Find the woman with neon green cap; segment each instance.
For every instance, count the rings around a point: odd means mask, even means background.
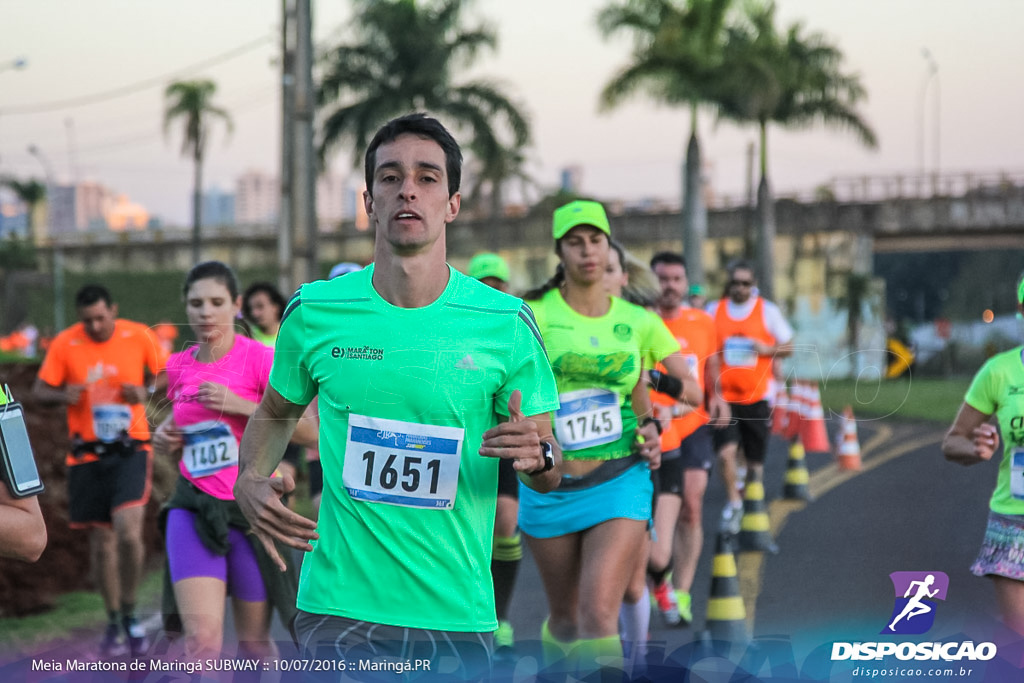
[[[1024,636],[1024,502],[1024,391],[1024,345],[989,358],[972,381],[959,412],[942,445],[943,453],[948,460],[967,466],[990,460],[999,448],[999,435],[995,426],[988,421],[994,414],[1005,442],[996,486],[989,503],[989,518],[981,550],[970,571],[977,576],[988,576],[992,579],[1003,620],[1008,627]],[[1017,280],[1018,317],[1024,314],[1024,272]]]
[[[537,562],[549,602],[550,616],[541,629],[546,658],[554,659],[571,649],[580,657],[580,667],[592,668],[597,658],[623,656],[618,631],[618,613],[637,555],[643,552],[653,493],[650,470],[660,464],[658,424],[652,416],[646,385],[641,379],[645,356],[662,361],[673,375],[673,386],[664,388],[692,405],[701,399],[673,337],[664,326],[653,328],[654,318],[643,309],[608,294],[604,277],[609,258],[610,226],[603,207],[597,202],[579,200],[561,207],[554,212],[553,233],[560,264],[554,279],[524,296],[534,311],[555,376],[561,405],[552,422],[564,454],[561,487],[541,497],[520,488],[520,527]]]

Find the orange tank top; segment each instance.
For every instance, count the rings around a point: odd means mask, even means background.
[[[704,368],[707,358],[718,351],[717,333],[712,318],[703,310],[692,308],[681,308],[675,317],[663,320],[680,345],[680,352],[687,363],[692,375],[696,378],[703,394],[705,386]],[[703,404],[685,415],[673,419],[670,428],[665,430],[662,436],[662,450],[666,451],[679,446],[681,440],[690,435],[710,419]],[[651,396],[654,406],[670,409],[676,405],[676,401],[667,395],[652,391]],[[665,371],[659,364],[658,369]]]
[[[741,320],[734,320],[728,316],[728,299],[720,299],[715,314],[715,322],[722,348],[720,387],[723,398],[730,403],[752,404],[767,398],[772,376],[773,357],[758,355],[754,348],[754,341],[773,345],[777,342],[764,323],[764,299],[758,298],[749,316]]]

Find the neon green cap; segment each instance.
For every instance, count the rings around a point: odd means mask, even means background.
[[[508,266],[504,259],[498,255],[493,253],[484,252],[476,255],[471,259],[468,268],[468,276],[479,280],[488,277],[494,277],[501,280],[506,283],[510,281],[510,271]]]
[[[1018,286],[1017,295],[1017,303],[1024,303],[1024,278],[1022,278]]]
[[[582,225],[588,225],[600,230],[610,237],[611,233],[609,223],[603,206],[598,202],[586,200],[576,200],[555,210],[553,217],[553,236],[556,240],[561,238],[573,228]]]

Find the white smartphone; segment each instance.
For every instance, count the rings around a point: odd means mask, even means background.
[[[23,498],[41,493],[44,489],[44,485],[39,474],[34,457],[25,422],[22,405],[15,402],[0,405],[0,454],[2,461],[0,472],[13,498]]]

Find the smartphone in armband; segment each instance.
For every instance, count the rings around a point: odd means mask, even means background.
[[[0,406],[0,455],[2,459],[0,474],[13,498],[23,498],[41,493],[44,489],[44,485],[38,472],[26,426],[23,409],[20,403],[12,402]]]

